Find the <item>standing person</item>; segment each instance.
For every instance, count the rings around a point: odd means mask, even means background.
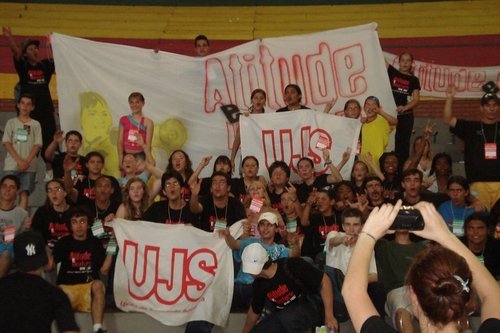
[[[248,112],[243,112],[243,115],[248,116],[251,114],[260,114],[265,112],[264,106],[266,103],[266,92],[261,89],[255,89],[251,94],[251,106]],[[236,130],[231,152],[231,163],[234,169],[236,156],[241,144],[240,128],[239,121],[236,125]]]
[[[15,68],[19,78],[20,90],[20,94],[29,94],[33,96],[36,101],[31,117],[41,124],[41,132],[43,145],[42,150],[42,158],[47,147],[51,142],[56,131],[55,113],[53,103],[50,92],[49,85],[52,76],[55,72],[55,67],[53,59],[47,59],[39,60],[39,51],[40,41],[28,39],[24,41],[21,48],[16,45],[13,39],[10,27],[3,27],[3,31],[13,55]],[[52,168],[47,161],[47,167],[46,180],[52,179]]]
[[[247,246],[242,252],[242,271],[254,277],[252,302],[247,314],[246,320],[242,333],[255,332],[308,332],[324,323],[330,330],[338,330],[338,324],[334,316],[333,307],[333,289],[329,277],[300,258],[289,258],[272,261],[262,244],[255,243]],[[259,321],[258,320],[266,302],[270,303],[276,311]]]
[[[210,54],[210,47],[208,38],[204,35],[198,35],[194,40],[195,51],[198,57],[204,57]]]
[[[132,154],[145,160],[147,156],[151,156],[152,140],[154,128],[153,121],[149,118],[144,116],[142,111],[145,104],[145,100],[143,94],[139,92],[132,92],[129,96],[128,101],[132,113],[129,115],[121,117],[119,123],[119,130],[117,146],[118,150],[119,162],[120,166],[126,153]]]
[[[34,109],[35,103],[33,96],[24,93],[19,99],[17,106],[20,114],[15,118],[11,118],[6,123],[2,141],[7,153],[5,157],[4,170],[6,174],[13,174],[17,176],[21,183],[21,189],[19,201],[19,205],[26,210],[28,209],[28,198],[30,193],[34,191],[37,166],[37,155],[42,145],[42,136],[40,123],[29,116]]]
[[[440,244],[430,247],[418,255],[413,262],[406,277],[411,302],[423,332],[459,332],[458,322],[466,313],[466,305],[471,297],[471,288],[476,291],[481,303],[481,325],[477,333],[500,332],[500,289],[497,283],[472,253],[450,232],[433,206],[427,203],[419,203],[416,208],[422,213],[425,224],[424,231],[412,231],[419,236],[432,240]],[[370,254],[377,240],[382,238],[392,224],[400,208],[400,202],[395,207],[385,205],[374,210],[365,224],[355,247],[344,283],[342,292],[356,332],[375,333],[391,333],[397,332],[379,317],[366,291]]]
[[[362,126],[361,133],[361,154],[364,155],[370,153],[375,161],[379,159],[385,150],[389,140],[389,136],[392,130],[393,126],[397,125],[398,120],[384,111],[382,110],[379,99],[373,95],[366,98],[364,105],[364,110],[367,116],[366,121]]]
[[[399,71],[386,62],[390,82],[393,95],[397,108],[396,110],[398,114],[397,119],[397,123],[395,137],[395,151],[398,158],[402,163],[408,159],[410,147],[410,140],[414,124],[414,118],[413,109],[419,103],[420,95],[420,83],[417,77],[413,75],[413,70],[412,68],[414,59],[412,54],[408,52],[404,52],[399,55]]]
[[[69,300],[63,291],[46,281],[40,276],[49,262],[44,240],[41,235],[33,231],[26,231],[17,236],[14,242],[14,251],[15,261],[18,271],[0,280],[0,332],[40,332],[47,333],[51,332],[52,321],[56,321],[58,331],[64,333],[79,332]]]
[[[38,231],[43,237],[48,247],[52,249],[60,238],[64,237],[70,234],[70,229],[68,228],[67,221],[69,220],[70,206],[67,201],[67,193],[64,188],[64,183],[58,179],[54,179],[46,183],[46,187],[47,200],[46,204],[38,209],[33,216],[32,223],[32,229]]]
[[[53,251],[55,264],[60,263],[57,281],[58,286],[68,295],[72,306],[75,311],[87,312],[91,312],[93,325],[93,332],[98,333],[105,332],[103,324],[105,305],[105,287],[103,282],[99,278],[99,274],[107,275],[111,266],[113,259],[113,254],[106,254],[104,249],[100,241],[88,232],[90,217],[85,208],[81,207],[75,207],[70,214],[70,222],[71,234],[58,241]]]
[[[310,109],[306,106],[301,104],[302,97],[302,93],[301,89],[298,85],[294,84],[289,84],[285,87],[284,94],[284,99],[286,106],[277,110],[276,112],[284,112],[297,110],[302,109]]]
[[[0,181],[0,265],[0,278],[6,275],[9,269],[12,258],[14,254],[13,247],[13,243],[15,236],[25,230],[29,229],[31,223],[27,211],[21,207],[16,205],[17,194],[18,194],[20,187],[20,183],[17,177],[13,175],[5,175]]]
[[[471,184],[471,190],[485,206],[489,210],[500,197],[500,112],[500,98],[494,93],[486,93],[481,99],[481,121],[469,121],[461,119],[452,116],[452,105],[455,94],[455,90],[454,86],[449,86],[447,93],[447,98],[444,109],[443,119],[450,127],[450,131],[464,141],[464,157],[466,177]]]
[[[236,222],[246,218],[246,214],[244,206],[238,199],[229,196],[230,190],[230,176],[223,172],[215,172],[211,177],[212,182],[211,187],[211,195],[210,195],[199,200],[200,180],[195,180],[190,184],[192,193],[191,199],[189,203],[191,212],[195,214],[201,214],[200,223],[200,228],[208,232],[212,232],[215,230],[220,230],[229,227]]]
[[[88,175],[88,171],[85,165],[85,160],[84,156],[80,155],[79,152],[83,140],[82,135],[77,131],[73,130],[66,133],[67,134],[63,137],[63,131],[57,131],[54,135],[52,142],[48,145],[44,155],[46,160],[52,163],[53,169],[53,177],[57,179],[64,179],[64,170],[63,165],[65,156],[69,154],[76,163],[75,168],[71,172],[72,179],[76,182],[78,178],[82,179],[83,177]],[[63,140],[67,151],[63,152],[57,151]]]

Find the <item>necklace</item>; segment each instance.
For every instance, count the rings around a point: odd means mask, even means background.
[[[168,222],[169,220],[170,224],[181,224],[183,208],[184,208],[184,205],[182,205],[180,210],[179,217],[178,221],[176,223],[172,223],[172,221],[170,211],[170,203],[168,203],[167,208],[168,218]]]

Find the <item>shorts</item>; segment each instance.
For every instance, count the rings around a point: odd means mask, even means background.
[[[91,290],[93,281],[88,283],[71,285],[58,285],[68,297],[70,301],[72,307],[74,311],[83,312],[91,312]]]
[[[35,187],[36,172],[19,172],[11,170],[7,171],[3,171],[2,177],[8,175],[16,175],[20,182],[20,192],[26,192],[30,194],[34,191]]]
[[[388,316],[390,317],[393,327],[397,328],[395,321],[397,309],[406,309],[413,317],[413,311],[410,299],[408,287],[404,286],[402,287],[391,290],[389,293],[388,292],[385,306],[385,310]]]

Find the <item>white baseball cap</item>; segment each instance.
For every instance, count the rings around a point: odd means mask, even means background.
[[[243,251],[242,256],[242,271],[245,273],[256,275],[260,274],[265,263],[268,261],[269,257],[267,252],[261,244],[257,243],[252,243],[246,247]]]
[[[264,220],[268,221],[271,225],[272,224],[278,225],[278,220],[277,215],[271,212],[266,212],[264,213],[263,213],[259,216],[258,223]]]

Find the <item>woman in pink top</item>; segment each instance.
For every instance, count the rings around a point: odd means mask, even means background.
[[[121,165],[124,153],[131,153],[145,160],[146,155],[143,151],[147,150],[151,156],[151,144],[153,135],[154,125],[151,119],[143,116],[142,111],[145,103],[144,96],[138,92],[132,92],[128,99],[130,108],[132,112],[131,115],[122,116],[119,123],[118,148],[119,161]]]

